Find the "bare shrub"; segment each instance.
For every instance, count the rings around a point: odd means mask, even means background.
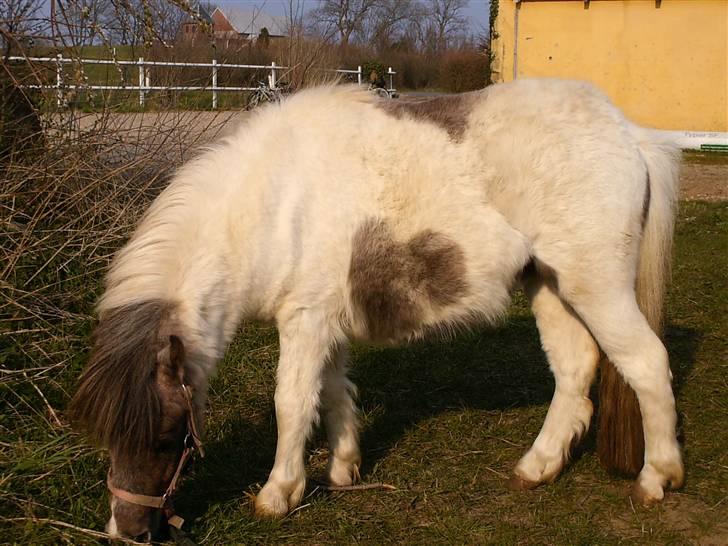
[[[450,51],[444,54],[440,66],[440,82],[443,88],[449,91],[459,93],[484,88],[487,82],[488,72],[488,56],[471,49],[465,49],[457,51]]]
[[[168,111],[118,114],[104,102],[92,113],[84,113],[75,108],[56,107],[56,90],[32,91],[22,86],[47,82],[50,78],[45,66],[0,59],[2,82],[0,141],[6,153],[0,154],[0,407],[0,466],[4,467],[0,487],[0,510],[6,515],[68,519],[58,508],[71,505],[70,496],[78,492],[77,465],[97,465],[93,451],[72,432],[62,412],[85,358],[88,334],[91,327],[94,302],[100,290],[101,278],[115,250],[127,239],[142,212],[165,185],[172,170],[192,153],[198,141],[211,139],[225,120],[225,114]],[[25,543],[22,526],[0,530],[0,535],[12,542]],[[83,83],[82,76],[69,69],[66,74],[69,83]],[[73,107],[72,93],[65,96]]]

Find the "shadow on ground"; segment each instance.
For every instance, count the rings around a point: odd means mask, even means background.
[[[423,342],[400,348],[354,348],[352,378],[359,388],[359,403],[365,420],[361,443],[363,458],[362,476],[366,477],[400,440],[409,428],[444,412],[468,409],[492,411],[546,405],[551,399],[554,383],[539,342],[535,321],[527,314],[518,314],[499,327],[468,333],[446,342]],[[264,484],[274,459],[276,434],[273,405],[268,393],[261,392],[248,404],[267,408],[267,416],[256,424],[233,410],[225,411],[220,439],[206,444],[207,458],[199,463],[180,495],[179,510],[187,517],[193,519],[203,516],[213,506],[237,499],[243,504],[245,491],[255,490],[254,484]],[[668,326],[666,336],[673,369],[675,390],[677,396],[693,365],[701,334],[689,328]],[[593,428],[573,458],[594,449]],[[323,435],[319,433],[313,442],[321,444]],[[533,438],[523,438],[524,445],[529,445]]]

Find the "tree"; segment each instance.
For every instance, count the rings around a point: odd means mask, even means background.
[[[13,49],[21,49],[22,42],[30,40],[42,30],[45,25],[45,20],[39,17],[39,10],[43,3],[43,0],[1,0],[0,5],[0,41],[2,45],[3,55],[6,58],[11,55]]]
[[[147,29],[148,33],[151,37],[164,43],[174,41],[178,34],[182,24],[189,15],[188,13],[190,9],[188,3],[183,0],[145,0],[151,13],[151,21],[152,29]]]
[[[311,12],[310,16],[322,28],[324,35],[329,35],[329,29],[333,29],[339,36],[340,45],[343,50],[347,48],[353,35],[357,32],[362,30],[366,19],[381,0],[321,0],[319,6]]]
[[[427,35],[429,48],[435,52],[439,53],[447,49],[449,42],[453,36],[464,32],[467,27],[467,23],[462,11],[467,5],[467,0],[429,0],[429,6],[428,15],[429,23]]]
[[[256,40],[256,46],[264,49],[270,47],[270,34],[267,27],[262,27]]]
[[[391,48],[393,44],[402,42],[407,35],[412,25],[419,25],[425,14],[421,4],[415,0],[379,0],[365,20],[361,32],[362,42],[374,45],[378,51],[385,51]]]
[[[106,14],[104,25],[107,31],[109,41],[115,45],[124,45],[135,46],[143,42],[144,30],[144,22],[142,17],[136,15],[143,13],[139,0],[110,0],[110,8]]]
[[[55,14],[54,19],[51,23],[55,36],[63,46],[78,47],[93,44],[103,32],[105,18],[111,6],[110,0],[55,0]]]

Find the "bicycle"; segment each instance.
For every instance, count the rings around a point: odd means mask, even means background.
[[[390,99],[394,98],[394,94],[385,88],[374,84],[370,84],[367,90],[378,96],[379,98]]]
[[[283,98],[286,85],[284,84],[273,87],[270,86],[269,82],[259,81],[258,86],[251,94],[248,99],[246,106],[246,110],[251,110],[263,103],[280,103]]]

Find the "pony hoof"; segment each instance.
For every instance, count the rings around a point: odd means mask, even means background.
[[[256,499],[254,513],[255,517],[259,519],[278,519],[284,517],[288,512],[288,508],[286,503],[278,503],[270,504],[265,502],[261,502]]]
[[[349,486],[354,484],[360,480],[359,465],[357,459],[357,463],[349,463],[335,457],[329,464],[328,477],[329,484],[335,486]]]
[[[647,488],[639,482],[635,482],[632,489],[630,496],[634,504],[637,504],[647,508],[651,507],[663,500],[664,494],[662,487],[652,488]]]
[[[273,488],[268,488],[264,487],[255,499],[254,512],[256,518],[263,519],[275,519],[284,517],[288,513],[289,507],[285,496],[280,491]]]
[[[281,518],[285,516],[300,504],[305,488],[306,482],[305,478],[298,480],[293,480],[283,485],[277,482],[269,481],[262,489],[255,499],[255,516],[262,519]]]
[[[666,472],[667,477],[667,485],[668,489],[672,490],[676,490],[682,488],[684,484],[685,480],[685,475],[684,468],[681,461],[677,461],[679,462],[673,464],[671,468]]]
[[[507,482],[507,487],[512,490],[518,491],[532,490],[539,486],[539,482],[528,480],[519,476],[513,473]]]

